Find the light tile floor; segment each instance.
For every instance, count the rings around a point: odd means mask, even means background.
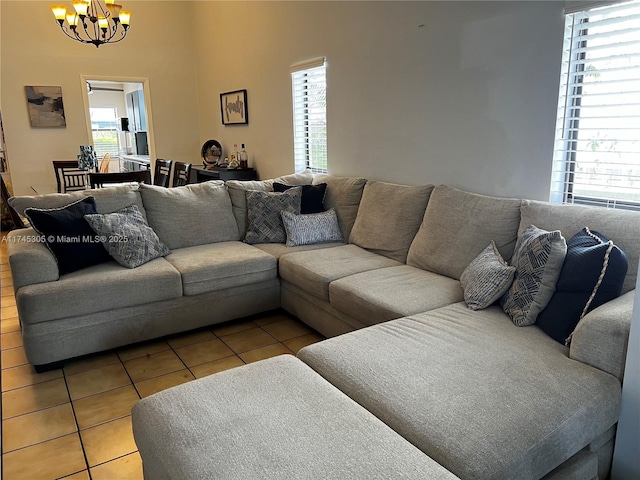
[[[38,375],[27,362],[23,349],[4,236],[0,237],[0,269],[1,311],[0,316],[2,447],[2,471],[4,480],[71,479],[115,480],[142,479],[141,461],[133,438],[130,411],[137,400],[167,388],[224,370],[280,354],[291,354],[323,337],[283,311],[273,312],[86,357],[66,363],[63,368]]]

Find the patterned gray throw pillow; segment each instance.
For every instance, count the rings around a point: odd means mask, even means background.
[[[502,297],[513,283],[516,268],[507,264],[500,254],[493,240],[469,265],[462,274],[460,280],[464,293],[464,298],[467,305],[471,310],[485,309]]]
[[[107,214],[90,214],[83,216],[99,237],[109,254],[120,264],[129,268],[135,268],[156,258],[168,255],[171,251],[159,238],[152,228],[148,225],[138,208],[134,205],[130,205],[116,212]]]
[[[318,213],[297,215],[286,211],[281,213],[286,233],[286,245],[290,247],[294,246],[343,241],[343,237],[339,225],[335,210],[333,208],[324,212]]]
[[[526,326],[535,323],[537,316],[546,306],[553,295],[567,251],[566,241],[559,230],[548,232],[531,225],[525,229],[517,241],[511,264],[516,268],[515,280],[501,301],[503,309],[510,317],[516,326]]]
[[[301,187],[294,187],[281,193],[250,190],[246,192],[248,221],[248,227],[245,242],[250,244],[265,243],[286,243],[286,234],[282,221],[281,212],[286,211],[299,215],[301,204]]]

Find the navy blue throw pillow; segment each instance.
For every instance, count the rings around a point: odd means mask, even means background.
[[[324,212],[325,210],[323,203],[325,196],[327,184],[325,183],[321,183],[316,185],[302,185],[302,189],[301,208],[300,213],[303,214],[317,213]],[[275,192],[283,192],[295,186],[274,182],[273,187]]]
[[[563,344],[568,343],[571,334],[582,317],[588,312],[620,295],[624,279],[627,273],[628,263],[626,254],[600,233],[584,228],[567,242],[567,252],[554,294],[549,303],[537,318],[536,325],[555,340]],[[603,270],[604,274],[598,286]]]
[[[61,208],[47,209],[27,208],[25,214],[29,220],[31,225],[38,234],[44,237],[44,241],[58,263],[58,268],[61,275],[110,260],[111,258],[98,237],[84,218],[84,215],[97,213],[94,197],[89,196]]]

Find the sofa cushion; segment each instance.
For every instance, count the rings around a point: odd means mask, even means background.
[[[166,258],[182,276],[183,291],[185,295],[194,295],[236,287],[276,278],[277,274],[277,261],[275,257],[242,242],[234,241],[187,247],[174,250]]]
[[[248,244],[261,243],[284,243],[286,240],[286,234],[281,214],[284,210],[299,215],[300,209],[301,187],[296,187],[281,193],[256,191],[247,191],[248,225],[245,240]]]
[[[397,261],[367,251],[355,245],[345,245],[331,248],[308,251],[293,252],[280,257],[279,264],[279,273],[282,278],[320,299],[329,301],[329,284],[333,281],[346,276],[374,269],[400,265]]]
[[[285,244],[265,243],[267,244],[254,244],[253,246],[263,251],[272,255],[278,259],[283,255],[295,252],[329,248],[346,245],[343,242],[329,242],[331,243],[326,243],[303,245],[293,247],[289,247]]]
[[[101,239],[103,245],[109,254],[120,264],[129,268],[135,268],[153,259],[167,255],[170,251],[166,244],[162,243],[155,232],[151,229],[138,209],[134,204],[116,212],[105,214],[89,214],[84,217],[91,227]]]
[[[235,480],[258,479],[268,480],[301,478],[368,479],[404,478],[409,479],[452,479],[456,477],[426,456],[383,423],[320,377],[307,366],[290,355],[280,356],[226,371],[175,387],[142,400],[133,407],[133,432],[143,460],[145,477],[157,479],[220,479]]]
[[[325,209],[323,203],[326,192],[326,184],[313,185],[302,185],[302,193],[300,214],[307,214],[323,212]],[[289,185],[277,182],[273,182],[273,187],[275,192],[283,192],[296,186],[293,185]]]
[[[141,184],[140,189],[149,224],[168,247],[174,249],[203,244],[238,240],[239,236],[228,193],[223,181],[210,181],[201,183],[172,188]]]
[[[563,343],[568,339],[580,319],[590,311],[620,295],[628,267],[627,256],[614,243],[596,231],[591,231],[586,227],[567,241],[567,253],[556,285],[556,289],[548,304],[537,317],[536,325],[557,341]]]
[[[471,261],[493,240],[504,260],[510,259],[517,239],[517,232],[520,219],[520,200],[485,196],[462,191],[445,185],[439,185],[433,190],[426,209],[424,219],[408,253],[407,264],[458,279]]]
[[[286,245],[290,247],[313,244],[343,242],[343,238],[339,226],[337,216],[333,208],[323,212],[297,215],[287,211],[282,211],[281,215],[286,234]]]
[[[522,219],[520,223],[520,232],[532,224],[546,230],[560,230],[565,238],[569,239],[586,226],[605,235],[627,254],[629,268],[623,285],[622,294],[635,288],[640,256],[640,212],[573,205],[556,205],[539,201],[523,200],[521,210]]]
[[[329,283],[329,298],[332,306],[366,325],[370,325],[430,310],[461,301],[463,297],[460,282],[451,278],[406,265],[371,270],[344,277]]]
[[[566,242],[560,231],[547,232],[532,225],[526,229],[519,237],[511,264],[516,268],[515,278],[513,283],[501,301],[504,310],[517,326],[525,326],[534,324],[538,315],[546,306],[552,297],[566,255],[567,247]]]
[[[17,292],[16,299],[21,321],[28,323],[37,323],[100,312],[107,312],[113,310],[114,306],[121,308],[177,298],[182,296],[182,286],[179,272],[163,258],[158,258],[134,269],[123,267],[114,260],[61,276],[58,281],[24,286]]]
[[[410,246],[421,224],[433,185],[417,186],[400,185],[376,181],[368,181],[365,186],[354,224],[349,237],[349,242],[371,251],[404,263]]]
[[[94,196],[96,203],[96,209],[98,213],[111,213],[132,204],[137,205],[144,217],[146,215],[138,189],[138,185],[125,185],[99,189],[90,189],[79,192],[47,194],[34,196],[23,196],[11,197],[8,202],[20,215],[24,215],[24,212],[28,207],[46,209],[62,207],[76,201],[84,196]]]
[[[366,182],[366,178],[354,177],[340,177],[323,174],[319,174],[313,176],[313,184],[327,183],[327,188],[324,203],[324,209],[335,208],[344,240],[348,239],[358,212],[358,208]]]
[[[97,213],[94,197],[85,197],[63,207],[50,209],[26,208],[25,213],[32,227],[40,235],[55,258],[61,275],[72,272],[110,260],[109,255],[85,219],[84,215]]]
[[[228,180],[226,184],[232,204],[233,214],[237,224],[240,237],[240,240],[244,240],[247,232],[248,218],[246,195],[247,190],[252,190],[269,192],[273,192],[273,180],[257,181],[248,181]]]
[[[436,461],[459,477],[477,480],[515,478],[523,480],[540,478],[584,447],[594,438],[617,422],[621,393],[620,383],[615,377],[568,358],[568,349],[554,341],[536,327],[521,328],[515,327],[497,305],[481,311],[470,311],[462,302],[429,312],[376,325],[305,347],[297,355],[324,377]]]
[[[465,302],[470,309],[477,310],[487,308],[503,296],[510,287],[513,281],[516,269],[505,262],[493,242],[478,255],[465,270],[461,276],[460,282],[463,289]]]

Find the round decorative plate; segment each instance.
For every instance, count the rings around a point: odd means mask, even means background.
[[[205,142],[201,149],[201,156],[203,160],[204,165],[209,166],[217,165],[222,157],[222,147],[220,143],[216,140],[211,139]]]

